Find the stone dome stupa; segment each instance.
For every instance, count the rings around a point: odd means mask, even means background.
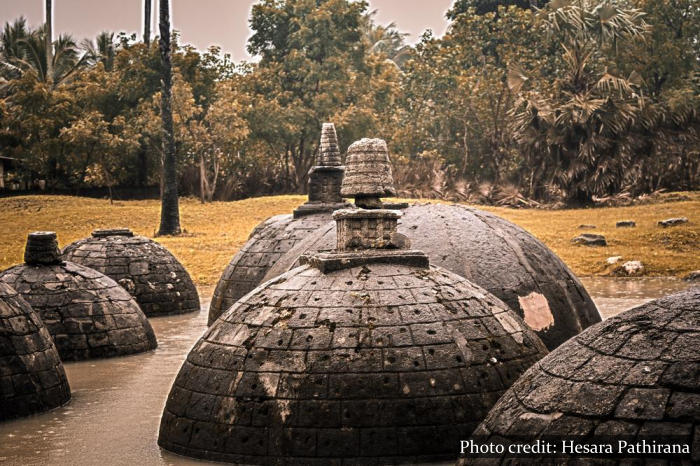
[[[332,123],[323,123],[320,142],[315,162],[309,173],[309,190],[308,201],[297,208],[293,214],[285,214],[274,216],[257,225],[246,242],[226,267],[214,291],[209,310],[209,324],[213,323],[217,317],[232,305],[241,297],[259,285],[269,268],[286,252],[301,240],[331,220],[331,215],[334,210],[350,206],[343,199],[340,193],[344,170],[341,164],[341,155],[335,128]]]
[[[305,257],[305,264],[256,288],[218,318],[191,350],[172,387],[161,421],[159,444],[167,450],[191,457],[246,464],[391,464],[456,459],[460,440],[468,436],[508,386],[547,351],[539,339],[504,303],[462,277],[441,268],[430,266],[428,256],[410,248],[407,238],[396,232],[399,210],[359,208],[338,210],[333,215],[339,232],[334,249]],[[380,190],[374,196],[364,189],[362,204],[379,205]],[[350,190],[354,183],[342,183]]]
[[[157,345],[152,327],[134,299],[115,281],[95,270],[70,262],[62,261],[54,232],[35,232],[29,234],[24,256],[25,262],[0,273],[0,280],[15,289],[32,307],[39,315],[52,337],[62,360],[69,361],[126,355],[154,349]]]
[[[200,305],[197,290],[188,273],[179,261],[163,245],[143,236],[135,236],[131,230],[124,228],[117,229],[100,229],[93,231],[91,237],[79,240],[63,248],[64,259],[96,270],[115,280],[133,296],[146,316],[150,317],[199,311]]]
[[[618,439],[633,444],[673,443],[690,445],[689,453],[675,455],[650,451],[641,454],[624,450],[621,456],[604,455],[595,459],[596,464],[698,464],[700,458],[700,287],[660,298],[619,314],[587,329],[558,348],[528,370],[502,397],[473,435],[479,443],[494,441],[501,443],[526,438],[529,443],[542,438],[579,438],[579,443],[599,444],[613,440],[618,454]],[[485,458],[476,463],[471,459],[461,464],[542,464],[553,459],[537,455],[520,458],[511,455],[500,458]],[[557,464],[587,464],[595,462],[580,454],[574,455],[560,452]]]
[[[409,237],[414,247],[426,253],[432,263],[464,277],[495,295],[517,312],[551,350],[589,326],[602,320],[594,303],[579,280],[558,257],[541,242],[523,229],[493,214],[462,205],[432,204],[416,204],[401,209],[403,214],[398,223],[398,232]],[[386,144],[366,140],[355,143],[348,151],[346,162],[346,179],[352,179],[355,186],[353,194],[361,195],[368,183],[384,190],[383,177],[392,176]],[[336,226],[334,222],[328,222],[287,251],[267,272],[262,281],[270,280],[299,265],[300,257],[308,253],[330,249],[336,241]],[[382,172],[368,177],[367,165],[376,160],[384,160]],[[395,195],[392,188],[385,191],[388,195]]]
[[[55,346],[44,324],[28,303],[13,289],[8,285],[0,282],[0,421],[46,411],[65,404],[70,398],[70,390],[64,369]]]

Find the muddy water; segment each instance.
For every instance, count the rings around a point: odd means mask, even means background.
[[[156,442],[158,428],[163,406],[173,380],[188,351],[206,327],[208,299],[200,313],[151,320],[160,345],[155,351],[144,354],[114,359],[66,364],[65,368],[72,388],[72,400],[65,406],[44,414],[0,424],[0,464],[25,465],[59,464],[64,465],[120,465],[209,464],[205,462],[191,460],[161,451]],[[687,284],[679,280],[665,279],[628,280],[603,278],[591,278],[582,280],[604,316],[608,317],[653,298],[687,288]],[[203,295],[210,296],[212,289],[201,290]]]

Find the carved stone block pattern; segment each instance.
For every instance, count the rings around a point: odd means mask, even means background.
[[[147,351],[155,348],[157,344],[151,325],[133,298],[115,281],[95,270],[70,262],[54,265],[17,265],[0,274],[0,280],[15,289],[39,315],[52,337],[62,360],[69,361],[118,356]]]
[[[165,247],[150,239],[142,236],[135,236],[128,228],[114,230],[96,230],[91,237],[77,241],[65,247],[63,253],[65,259],[97,270],[121,284],[136,300],[146,316],[150,317],[199,311],[200,305],[197,290],[188,273],[182,265]]]
[[[264,284],[242,298],[216,321],[193,347],[174,382],[161,422],[159,444],[166,449],[188,456],[246,464],[368,464],[409,463],[456,458],[460,438],[466,438],[510,384],[547,351],[535,334],[501,301],[461,277],[442,269],[381,263],[358,266],[325,273],[306,265]]]
[[[642,458],[629,455],[623,460],[612,458],[598,458],[594,464],[698,464],[700,457],[700,287],[661,298],[627,311],[589,328],[551,353],[526,372],[505,394],[474,433],[482,442],[494,437],[506,441],[526,431],[532,441],[547,435],[588,436],[593,444],[595,436],[625,435],[630,443],[646,436],[674,436],[691,444],[691,455],[669,462],[664,455],[644,454]],[[504,457],[500,461],[494,458],[476,464],[512,464],[513,459]],[[518,460],[519,464],[542,464],[542,458],[531,457]],[[576,464],[588,464],[589,460],[578,455]],[[560,465],[574,460],[565,456],[559,458]]]
[[[13,289],[8,285],[0,282],[0,421],[28,415],[49,410],[62,405],[70,400],[70,390],[64,369],[55,346],[44,324],[28,303]]]

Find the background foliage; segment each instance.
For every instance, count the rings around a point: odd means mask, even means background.
[[[700,6],[692,0],[538,1],[457,0],[447,14],[450,29],[439,39],[427,31],[416,46],[407,46],[397,25],[376,25],[366,3],[343,0],[261,0],[252,8],[249,52],[258,58],[257,63],[234,63],[215,46],[202,53],[173,38],[173,110],[181,192],[199,196],[203,202],[266,194],[304,192],[323,121],[335,122],[343,149],[359,137],[382,137],[390,143],[398,187],[404,195],[515,205],[550,203],[581,204],[630,197],[665,189],[697,190],[700,178],[699,120],[700,96]],[[28,185],[42,179],[49,189],[79,192],[90,187],[158,186],[161,176],[159,59],[156,40],[148,47],[131,36],[108,32],[80,43],[66,34],[55,39],[52,66],[48,67],[44,27],[32,31],[22,18],[4,25],[0,38],[0,155],[17,159],[14,183]]]

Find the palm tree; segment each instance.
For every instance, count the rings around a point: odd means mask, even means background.
[[[29,34],[26,24],[26,18],[20,17],[12,23],[6,22],[0,35],[0,79],[7,80],[21,76],[21,70],[19,67],[19,61],[24,58],[24,51],[23,42]]]
[[[396,28],[396,24],[393,22],[384,26],[376,24],[373,18],[377,11],[376,9],[363,15],[362,20],[362,31],[365,39],[369,45],[368,50],[371,52],[383,54],[400,69],[405,62],[409,58],[412,47],[405,44],[405,38],[410,34],[399,32]]]
[[[144,0],[144,42],[148,49],[150,45],[151,25],[151,0]]]
[[[106,71],[111,71],[114,65],[115,53],[114,33],[104,31],[99,34],[94,42],[90,40],[86,39],[81,43],[82,48],[85,52],[84,59],[87,64],[94,65],[98,63],[102,63]]]
[[[46,30],[45,37],[46,63],[47,66],[46,71],[46,75],[49,79],[53,79],[53,56],[54,52],[53,47],[52,20],[52,0],[45,0],[45,17]]]
[[[85,61],[81,56],[79,48],[70,35],[63,34],[54,42],[53,46],[48,46],[46,24],[33,31],[27,30],[25,20],[21,18],[12,24],[6,23],[3,29],[0,39],[2,50],[0,54],[0,66],[3,70],[1,74],[5,79],[15,78],[27,73],[33,73],[38,81],[55,86],[64,81],[74,73]]]
[[[163,165],[163,190],[161,202],[161,215],[159,235],[176,235],[181,233],[179,217],[179,208],[177,178],[177,163],[175,149],[172,108],[172,72],[171,57],[169,0],[160,0],[159,19],[160,38],[159,45],[161,60],[161,107],[162,129]]]
[[[639,91],[640,77],[635,71],[628,76],[617,76],[609,71],[610,58],[623,41],[641,41],[648,30],[640,10],[619,8],[606,2],[591,5],[574,3],[561,4],[553,2],[539,13],[538,18],[560,49],[561,67],[555,80],[544,88],[548,92],[522,91],[528,81],[524,71],[513,66],[508,74],[508,84],[518,97],[514,110],[514,136],[531,169],[531,196],[541,196],[543,191],[553,186],[561,190],[570,204],[590,204],[595,196],[604,196],[620,189],[620,184],[635,154],[633,129],[645,104]]]

